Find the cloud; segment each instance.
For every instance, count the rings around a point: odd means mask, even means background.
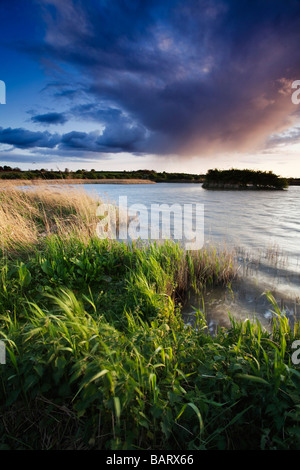
[[[38,147],[50,148],[54,148],[58,144],[59,140],[58,134],[52,134],[46,131],[44,132],[34,132],[26,129],[20,128],[14,128],[16,129],[8,128],[0,128],[0,143],[5,144],[11,145],[14,147],[22,149],[28,149]]]
[[[117,153],[126,152],[139,153],[140,150],[139,143],[145,141],[145,130],[142,126],[138,125],[119,123],[115,123],[115,125],[107,125],[102,133],[95,131],[89,133],[83,132],[73,131],[62,135],[59,145],[59,148],[64,149],[70,149],[85,150],[90,152],[107,153]]]
[[[73,131],[62,135],[60,142],[60,148],[65,149],[85,150],[91,152],[95,151],[99,151],[97,144],[98,132],[93,132],[89,133],[83,132]]]
[[[284,132],[272,135],[269,136],[266,143],[266,151],[268,151],[272,149],[277,147],[289,145],[298,144],[300,143],[300,129],[299,125],[298,125]]]
[[[32,117],[31,120],[32,122],[44,125],[51,125],[51,124],[55,125],[62,124],[66,123],[68,119],[64,113],[52,112],[50,113],[37,115]]]
[[[10,151],[15,148],[20,149],[33,149],[38,148],[54,149],[59,156],[60,150],[72,152],[74,151],[84,151],[90,153],[117,153],[126,152],[139,153],[139,143],[144,140],[145,129],[138,125],[131,124],[120,122],[115,125],[106,125],[103,132],[98,131],[84,132],[73,131],[62,134],[52,134],[47,131],[41,132],[35,132],[20,128],[15,129],[11,128],[4,129],[0,127],[0,143],[12,146]]]
[[[131,116],[120,109],[119,108],[105,105],[100,105],[96,103],[89,103],[76,106],[70,109],[70,114],[75,118],[85,121],[87,120],[98,124],[102,131],[95,140],[98,150],[105,152],[143,152],[146,141],[150,141],[150,134],[146,128]]]
[[[85,132],[71,131],[58,137],[34,133],[15,135],[17,145],[38,145],[56,141],[59,149],[82,149],[92,152],[127,152],[165,154],[175,154],[184,156],[209,155],[224,152],[246,152],[264,148],[269,136],[283,131],[293,125],[297,116],[291,100],[291,82],[300,78],[299,48],[300,36],[300,3],[293,0],[267,2],[259,0],[161,0],[126,1],[122,0],[89,2],[68,0],[41,0],[45,31],[43,41],[27,48],[27,52],[57,67],[68,71],[69,84],[55,78],[58,87],[52,86],[57,96],[73,98],[73,105],[68,111],[68,116],[97,124],[98,132]],[[51,124],[51,113],[33,117],[34,122]],[[64,122],[65,115],[57,112],[56,124]],[[72,86],[72,80],[81,84],[79,95]]]

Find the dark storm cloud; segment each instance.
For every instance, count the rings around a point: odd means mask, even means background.
[[[84,84],[84,93],[88,102],[74,102],[70,112],[73,116],[99,124],[99,133],[72,132],[62,135],[57,147],[71,150],[77,148],[98,152],[117,152],[121,151],[191,155],[234,150],[248,150],[263,145],[269,135],[283,130],[294,122],[296,110],[291,101],[291,82],[300,78],[300,2],[293,0],[166,0],[92,0],[88,2],[81,0],[41,0],[45,29],[43,42],[26,46],[28,53],[74,71],[74,82]],[[56,93],[63,95],[74,88],[60,85]]]
[[[16,129],[8,128],[4,129],[0,127],[0,143],[5,144],[11,145],[17,148],[25,149],[29,149],[37,147],[52,148],[56,146],[59,141],[59,136],[56,134],[52,134],[46,131],[44,132],[35,132],[31,131],[21,128],[14,128]]]
[[[75,118],[85,121],[96,123],[102,128],[102,131],[96,139],[92,139],[96,147],[95,151],[112,152],[129,152],[138,153],[143,151],[146,142],[150,139],[151,133],[141,124],[132,119],[132,117],[116,107],[99,105],[94,103],[89,103],[76,106],[70,109],[70,114]],[[76,142],[81,133],[70,133],[71,136],[76,135]],[[90,133],[91,136],[95,136],[95,133]],[[73,139],[68,142],[72,144]]]
[[[4,129],[0,127],[0,143],[10,145],[15,148],[31,150],[37,148],[56,149],[57,151],[64,150],[74,151],[74,150],[90,152],[105,153],[118,153],[123,152],[140,153],[139,142],[145,142],[145,130],[142,126],[120,123],[116,123],[113,125],[107,125],[102,133],[98,131],[88,132],[83,132],[73,131],[62,134],[52,134],[47,131],[43,132],[35,132],[20,128],[13,129],[11,128]]]
[[[51,125],[51,124],[55,125],[62,124],[66,123],[68,119],[64,113],[63,113],[51,112],[53,113],[42,114],[34,116],[31,119],[32,122],[44,125]]]
[[[145,131],[143,126],[122,124],[116,122],[114,125],[107,125],[103,132],[104,133],[94,132],[87,133],[83,132],[73,131],[62,135],[59,146],[59,148],[66,149],[79,149],[91,152],[113,152],[111,153],[128,152],[137,153],[140,151],[139,146],[139,142],[145,142]]]

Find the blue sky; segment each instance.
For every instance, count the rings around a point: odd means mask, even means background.
[[[0,6],[0,52],[1,58],[0,79],[6,83],[6,104],[0,105],[0,163],[23,168],[87,168],[128,170],[141,168],[202,173],[213,167],[226,168],[235,167],[271,170],[284,176],[300,176],[300,106],[292,103],[292,81],[300,79],[300,2],[294,0],[152,0],[2,0]]]

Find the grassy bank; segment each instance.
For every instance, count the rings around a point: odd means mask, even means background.
[[[155,184],[155,181],[144,179],[80,179],[73,178],[63,179],[32,179],[28,180],[22,179],[0,179],[0,190],[3,188],[7,188],[25,186],[37,186],[39,187],[44,185],[48,186],[56,185],[61,186],[65,185],[94,184]]]
[[[96,201],[82,195],[76,199],[75,194],[42,191],[22,195],[17,191],[2,192],[0,220],[4,228],[0,232],[0,339],[6,343],[7,362],[0,366],[0,444],[2,449],[147,449],[165,450],[230,449],[300,449],[299,421],[300,417],[300,373],[291,362],[292,342],[300,337],[298,324],[292,329],[275,304],[273,331],[267,334],[259,324],[247,321],[242,324],[233,321],[230,329],[220,329],[214,337],[209,336],[205,317],[198,310],[196,326],[192,328],[182,323],[180,310],[191,288],[200,291],[208,285],[226,284],[237,273],[231,254],[213,249],[187,253],[176,243],[131,245],[94,238]]]

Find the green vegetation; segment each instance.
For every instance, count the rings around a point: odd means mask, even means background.
[[[300,184],[300,178],[288,178],[288,184],[291,186],[299,186]]]
[[[191,288],[200,292],[208,285],[227,284],[237,273],[231,254],[213,249],[187,253],[176,243],[130,245],[95,238],[87,231],[80,237],[80,232],[87,219],[93,232],[95,222],[75,199],[63,192],[59,193],[60,205],[53,206],[53,195],[50,191],[37,205],[37,196],[33,190],[22,207],[22,218],[35,233],[43,234],[47,226],[46,236],[29,238],[22,244],[20,238],[17,248],[7,242],[7,233],[0,232],[0,339],[6,343],[7,363],[0,366],[0,449],[130,449],[177,450],[218,449],[300,449],[300,372],[291,362],[292,342],[300,337],[299,324],[291,326],[270,295],[274,310],[273,329],[268,333],[255,321],[237,322],[231,319],[232,328],[219,330],[214,337],[209,335],[205,315],[196,309],[194,328],[182,322],[180,310]],[[1,205],[8,211],[20,205],[20,192],[0,193]],[[58,229],[65,218],[71,217],[71,222]],[[86,199],[85,203],[95,207],[95,201]]]
[[[226,185],[234,186],[238,189],[284,189],[289,185],[300,185],[300,180],[296,178],[279,178],[270,171],[266,172],[250,170],[238,170],[234,169],[228,170],[210,170],[206,174],[193,174],[177,172],[157,172],[153,170],[119,171],[105,171],[80,169],[73,171],[66,168],[62,171],[58,170],[39,169],[26,171],[8,166],[0,166],[0,180],[25,180],[29,181],[36,180],[80,180],[84,181],[115,180],[145,180],[160,183],[165,182],[200,183],[204,183],[204,188],[212,188],[218,184],[218,188]]]
[[[115,179],[134,179],[149,180],[155,182],[200,182],[204,181],[204,175],[199,175],[183,173],[175,173],[157,172],[153,170],[121,171],[98,171],[94,169],[89,171],[84,169],[72,171],[66,168],[64,171],[56,170],[58,171],[44,169],[23,171],[18,168],[12,168],[8,166],[0,167],[0,179],[9,180],[16,180],[20,179],[29,180],[34,180],[38,179],[43,180],[66,179],[96,180]]]
[[[274,174],[270,171],[268,172],[249,170],[242,170],[236,169],[226,170],[210,169],[205,176],[205,182],[202,186],[207,189],[250,189],[272,189],[281,190],[288,187],[288,180],[284,178],[281,178]]]

